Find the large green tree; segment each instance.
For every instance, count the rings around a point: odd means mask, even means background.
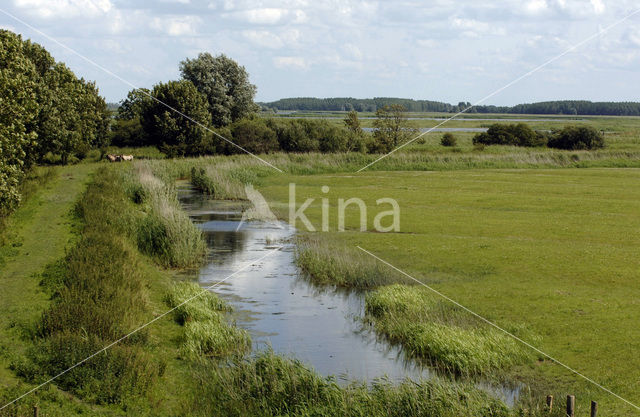
[[[209,153],[212,146],[211,132],[207,129],[210,125],[210,117],[205,100],[192,83],[186,80],[172,81],[156,84],[150,94],[157,100],[144,100],[141,119],[143,128],[150,141],[170,156],[196,155]]]
[[[224,55],[213,56],[209,53],[200,53],[197,58],[183,60],[180,65],[180,70],[183,78],[191,82],[206,99],[208,104],[208,109],[211,115],[211,122],[216,127],[225,126],[235,121],[248,116],[258,111],[260,107],[253,102],[256,91],[256,86],[250,83],[248,74],[243,66]]]
[[[29,165],[37,134],[32,130],[36,122],[38,107],[37,95],[38,91],[36,67],[23,52],[24,45],[20,37],[6,30],[0,30],[0,216],[5,215],[20,202],[19,185],[25,170]]]
[[[53,58],[43,47],[28,40],[22,40],[21,36],[7,30],[0,30],[0,216],[5,214],[19,202],[19,184],[25,173],[35,162],[42,161],[47,153],[55,154],[65,164],[73,154],[80,156],[92,147],[101,147],[106,144],[108,127],[108,116],[106,104],[94,84],[77,78],[64,64],[55,62]]]

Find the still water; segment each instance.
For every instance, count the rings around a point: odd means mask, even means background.
[[[234,306],[233,318],[238,326],[249,330],[255,348],[262,349],[271,346],[274,351],[296,357],[324,375],[333,375],[342,380],[356,379],[369,381],[385,376],[392,380],[400,380],[408,377],[415,379],[428,376],[428,370],[405,358],[400,349],[376,338],[375,334],[358,320],[364,312],[364,294],[360,292],[349,292],[318,288],[307,281],[299,272],[295,264],[292,239],[294,231],[287,223],[245,222],[238,228],[242,214],[237,207],[230,207],[228,202],[209,200],[187,188],[180,187],[179,196],[184,208],[204,233],[210,250],[208,262],[200,269],[199,282],[204,287],[211,286],[277,247],[281,249],[215,287],[214,291]]]
[[[320,288],[310,283],[295,265],[293,241],[295,230],[284,222],[273,223],[256,221],[241,222],[241,208],[238,204],[210,199],[193,191],[186,183],[178,187],[178,195],[183,207],[197,226],[203,231],[209,248],[208,260],[198,273],[200,286],[208,287],[232,276],[212,289],[233,306],[232,320],[240,327],[249,331],[255,349],[272,348],[275,352],[298,358],[324,376],[334,375],[339,381],[365,380],[370,381],[383,377],[397,382],[407,378],[417,380],[430,377],[429,369],[407,358],[399,348],[378,339],[371,329],[358,320],[364,314],[364,292]],[[512,405],[518,396],[519,388],[495,386],[479,382],[479,387]],[[238,273],[234,273],[278,247],[282,248]]]

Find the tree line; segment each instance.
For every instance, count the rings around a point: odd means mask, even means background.
[[[356,110],[349,113],[344,125],[337,126],[325,120],[268,118],[258,116],[259,106],[252,102],[256,89],[250,82],[246,69],[224,55],[214,56],[208,53],[201,53],[197,58],[183,60],[180,65],[181,79],[156,84],[152,89],[135,89],[129,92],[127,98],[121,102],[114,119],[110,138],[111,144],[118,146],[155,146],[170,157],[241,153],[247,151],[252,153],[289,152],[383,152],[391,150],[413,132],[406,127],[406,109],[398,104],[377,108],[376,130],[373,135],[367,135],[361,130]]]
[[[457,113],[472,106],[470,102],[460,102],[456,105],[437,101],[405,99],[401,98],[384,98],[360,99],[347,97],[343,98],[322,98],[302,97],[300,98],[287,98],[265,103],[259,103],[264,111],[281,111],[291,110],[302,111],[345,111],[374,112],[379,108],[391,105],[402,105],[408,112],[440,112]],[[564,100],[562,101],[551,101],[523,104],[512,106],[479,105],[470,108],[466,113],[539,114],[552,115],[600,115],[623,116],[640,116],[640,102],[594,102],[582,100]]]
[[[105,146],[108,137],[109,115],[105,101],[99,94],[95,83],[79,78],[64,64],[56,61],[43,47],[7,30],[0,30],[0,217],[4,216],[20,202],[19,185],[25,174],[33,164],[50,161],[66,163],[75,158],[82,158],[92,148]]]

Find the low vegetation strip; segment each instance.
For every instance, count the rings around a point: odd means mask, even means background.
[[[466,312],[452,305],[436,299],[425,289],[416,286],[392,285],[377,289],[366,296],[366,318],[374,324],[376,331],[395,343],[400,343],[411,356],[426,360],[432,365],[449,371],[455,374],[490,376],[496,372],[533,359],[531,355],[511,338],[491,327],[484,326]]]
[[[76,207],[76,212],[84,226],[78,243],[58,265],[45,273],[43,284],[51,291],[52,303],[33,330],[34,344],[24,359],[16,361],[13,366],[17,374],[31,382],[39,383],[67,369],[133,329],[150,315],[147,287],[149,283],[146,276],[140,272],[137,248],[129,243],[124,232],[135,218],[121,187],[122,179],[114,170],[101,170]],[[152,355],[146,347],[148,333],[141,331],[123,343],[112,347],[108,354],[100,355],[83,366],[75,368],[57,379],[56,384],[86,400],[100,404],[107,403],[125,404],[137,397],[144,397],[149,389],[162,374],[165,364]]]
[[[493,398],[470,383],[458,382],[436,378],[426,381],[416,382],[406,381],[397,385],[385,380],[378,381],[371,386],[357,382],[342,388],[331,378],[323,378],[297,360],[285,358],[266,350],[248,359],[237,359],[229,366],[220,366],[210,362],[198,364],[194,369],[198,390],[192,399],[192,408],[196,416],[224,415],[229,416],[354,416],[390,417],[416,415],[430,417],[478,416],[487,417],[511,416],[515,413],[502,402]]]
[[[228,324],[223,314],[232,310],[229,305],[212,292],[203,292],[202,288],[194,283],[183,282],[178,284],[166,295],[165,300],[169,307],[175,308],[174,315],[176,321],[183,326],[183,331],[180,348],[181,356],[193,359],[201,356],[214,357],[225,357],[230,355],[243,354],[251,349],[251,341],[247,331]],[[187,303],[182,304],[186,300],[191,300]]]
[[[407,282],[406,278],[372,260],[358,251],[346,246],[336,247],[336,243],[320,235],[299,235],[296,241],[296,262],[300,269],[317,285],[333,285],[342,287],[361,288],[370,288],[395,282]]]

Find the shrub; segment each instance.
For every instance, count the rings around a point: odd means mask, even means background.
[[[256,118],[251,119],[242,119],[236,122],[231,126],[231,130],[234,142],[239,146],[252,153],[270,153],[278,150],[279,146],[275,131],[270,128],[262,119]],[[237,147],[229,144],[227,153],[232,154],[243,152]]]
[[[473,144],[494,145],[504,145],[530,147],[543,146],[546,144],[544,135],[541,135],[532,130],[529,126],[523,123],[511,124],[507,124],[495,123],[489,127],[487,131],[476,135],[473,139]]]
[[[584,150],[599,149],[605,146],[604,138],[601,132],[590,126],[567,126],[552,135],[548,143],[549,147],[568,150]]]
[[[447,147],[452,147],[456,146],[457,142],[457,138],[451,133],[447,132],[448,133],[444,133],[441,139],[441,145]]]

